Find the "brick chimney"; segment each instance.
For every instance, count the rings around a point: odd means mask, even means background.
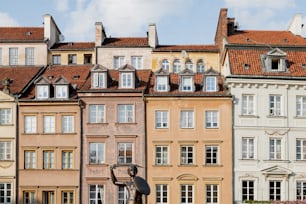
[[[220,48],[222,47],[223,39],[224,38],[226,38],[228,33],[227,28],[228,30],[227,21],[227,11],[229,11],[225,8],[223,8],[220,10],[219,17],[217,27],[216,33],[215,36],[215,44]]]
[[[302,29],[304,25],[302,23],[302,14],[296,14],[293,18],[288,28],[289,31],[295,35],[302,36]]]
[[[149,46],[153,48],[157,48],[156,47],[158,44],[158,37],[157,33],[156,24],[149,24],[148,39]]]
[[[102,22],[96,22],[95,25],[95,46],[101,46],[103,42],[106,37],[105,31],[103,26]]]

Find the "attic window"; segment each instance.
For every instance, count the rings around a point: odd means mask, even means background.
[[[306,64],[302,64],[302,68],[305,69],[306,69]]]
[[[80,77],[80,75],[74,75],[73,78],[75,80],[79,79]]]
[[[30,36],[32,33],[33,32],[30,31],[26,32],[26,36]]]
[[[247,70],[249,70],[250,66],[249,64],[245,63],[244,65],[244,69]]]
[[[286,53],[279,49],[280,48],[276,48],[270,51],[262,58],[264,63],[265,69],[266,71],[281,72],[286,71],[287,66],[286,61]]]

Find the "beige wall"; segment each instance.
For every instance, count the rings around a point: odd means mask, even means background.
[[[217,184],[219,187],[219,203],[226,204],[232,203],[232,128],[232,121],[231,123],[232,113],[231,98],[225,97],[214,97],[210,98],[202,97],[184,97],[186,98],[167,97],[159,98],[147,97],[147,115],[146,119],[147,131],[147,176],[149,184],[151,188],[151,193],[148,197],[148,203],[151,204],[155,203],[156,189],[155,184],[168,184],[168,203],[180,203],[180,184],[190,184],[194,186],[194,198],[193,203],[205,203],[205,184]],[[205,145],[217,145],[219,148],[219,165],[209,166],[205,165]],[[180,165],[180,145],[194,145],[194,157],[195,161],[193,165]],[[169,165],[161,166],[155,164],[155,145],[167,145],[169,149]],[[193,129],[180,129],[180,110],[193,110],[195,124]],[[205,110],[214,110],[219,111],[219,128],[213,129],[205,129]],[[167,110],[169,113],[169,128],[163,129],[155,129],[155,110]]]
[[[91,64],[95,64],[95,55],[94,50],[90,51],[91,50],[83,51],[75,50],[73,51],[51,51],[49,52],[48,61],[49,64],[52,64],[52,55],[61,55],[61,65],[68,65],[68,54],[76,54],[77,56],[77,64],[79,65],[84,64],[84,54],[91,54],[92,56]]]

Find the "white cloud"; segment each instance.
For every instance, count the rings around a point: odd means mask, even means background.
[[[64,12],[68,10],[69,8],[69,0],[56,0],[55,2],[56,6],[56,10],[60,12]]]
[[[279,0],[275,1],[263,0],[225,0],[226,5],[229,7],[244,9],[253,8],[263,9],[264,8],[279,9],[283,9],[290,8],[295,6],[295,0]]]
[[[18,26],[18,22],[7,14],[8,13],[1,13],[0,11],[0,26],[4,27],[7,26]]]

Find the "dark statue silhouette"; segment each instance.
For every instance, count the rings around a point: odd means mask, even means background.
[[[142,195],[149,195],[150,193],[150,189],[148,183],[142,178],[138,176],[136,176],[138,170],[137,169],[137,165],[132,164],[128,166],[127,171],[130,177],[130,180],[124,182],[118,181],[114,173],[114,169],[119,166],[122,166],[120,165],[115,164],[110,166],[111,179],[112,179],[113,184],[124,187],[126,188],[128,192],[128,196],[126,204],[142,204]]]

